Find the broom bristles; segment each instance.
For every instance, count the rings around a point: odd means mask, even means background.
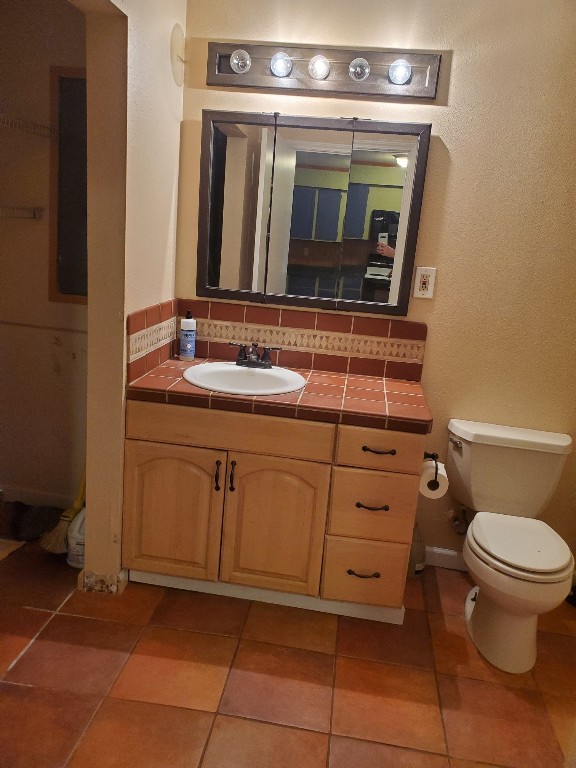
[[[40,538],[40,545],[48,551],[57,554],[62,554],[66,552],[68,548],[67,537],[70,521],[61,518],[53,530],[46,533]]]
[[[67,537],[69,525],[78,512],[74,508],[63,513],[60,517],[60,519],[55,528],[43,535],[40,540],[40,545],[48,551],[57,554],[62,554],[68,552],[68,542]]]

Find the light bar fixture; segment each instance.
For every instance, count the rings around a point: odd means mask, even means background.
[[[206,84],[210,86],[276,89],[302,91],[397,98],[432,99],[436,97],[441,54],[393,50],[356,50],[279,45],[253,45],[245,43],[225,43],[209,42]]]

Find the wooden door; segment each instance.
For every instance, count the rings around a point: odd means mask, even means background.
[[[236,453],[230,453],[226,493],[220,579],[234,583],[311,595],[318,595],[330,477],[330,466],[312,462]]]
[[[226,453],[222,451],[141,441],[127,440],[126,444],[123,549],[123,567],[177,576],[213,580],[218,579],[218,571],[226,465]]]

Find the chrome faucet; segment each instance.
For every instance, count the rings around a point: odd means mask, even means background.
[[[270,355],[270,350],[281,350],[281,347],[264,347],[261,354],[259,354],[259,344],[253,341],[249,345],[231,341],[228,345],[240,347],[239,349],[236,361],[236,365],[246,367],[268,369],[272,368],[272,363]]]

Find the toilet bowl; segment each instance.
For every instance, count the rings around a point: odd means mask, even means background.
[[[508,672],[521,673],[530,670],[536,661],[537,617],[557,607],[570,592],[574,567],[574,558],[567,545],[553,529],[537,517],[548,504],[556,487],[572,441],[568,435],[452,419],[449,424],[450,437],[446,467],[453,497],[476,514],[468,528],[463,552],[464,560],[476,585],[466,598],[465,615],[468,632],[479,652],[496,667]]]
[[[556,608],[570,592],[574,567],[574,559],[566,543],[545,523],[539,520],[488,513],[478,513],[468,529],[463,554],[471,576],[477,586],[472,589],[466,600],[465,613],[468,632],[479,652],[495,666],[507,672],[518,673],[530,671],[536,660],[537,617]]]

